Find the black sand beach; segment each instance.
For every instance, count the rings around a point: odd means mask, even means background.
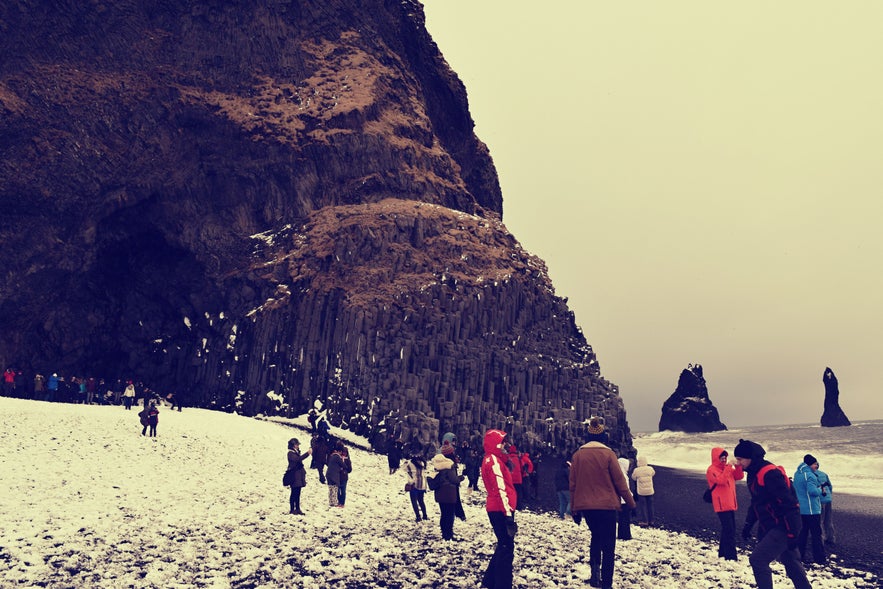
[[[837,536],[837,543],[828,554],[842,566],[870,572],[883,579],[883,543],[880,539],[883,528],[883,498],[837,493],[834,497],[834,524]],[[716,552],[720,526],[719,521],[710,505],[701,500],[705,482],[703,474],[663,467],[653,466],[657,473],[654,479],[656,527],[687,534],[709,542]],[[557,512],[557,501],[552,481],[557,461],[550,460],[543,463],[538,470],[541,474],[541,500],[527,502],[527,508]],[[751,498],[743,481],[738,484],[737,540],[741,559],[751,549],[739,536]]]

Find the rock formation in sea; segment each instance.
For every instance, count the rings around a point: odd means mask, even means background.
[[[839,387],[837,378],[830,367],[826,367],[823,376],[823,382],[825,389],[824,409],[821,419],[821,426],[828,427],[848,426],[852,424],[839,405]]]
[[[701,365],[690,365],[681,372],[676,389],[663,405],[661,417],[659,424],[659,431],[669,430],[694,433],[719,431],[728,429],[720,420],[718,411],[710,400]]]
[[[448,429],[465,438],[502,426],[527,448],[570,450],[583,441],[584,423],[592,415],[604,416],[615,448],[632,452],[625,409],[616,386],[603,378],[596,357],[563,299],[557,296],[542,261],[524,250],[503,224],[503,198],[490,152],[474,133],[465,89],[426,31],[422,4],[412,0],[329,0],[317,3],[285,0],[195,0],[185,3],[131,0],[66,3],[31,0],[0,4],[0,263],[5,277],[0,283],[0,363],[33,372],[134,379],[161,393],[174,391],[187,404],[251,414],[302,414],[317,398],[327,407],[333,425],[431,442]]]

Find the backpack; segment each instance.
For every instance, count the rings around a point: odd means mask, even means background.
[[[712,495],[712,491],[716,488],[717,484],[715,484],[711,487],[706,489],[702,497],[703,497],[703,501],[707,503],[712,503],[713,499]]]
[[[426,477],[427,487],[428,485],[429,490],[435,491],[441,486],[441,482],[439,481],[437,476],[435,477]]]

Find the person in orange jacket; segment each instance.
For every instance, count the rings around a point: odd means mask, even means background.
[[[735,513],[738,508],[736,494],[736,481],[744,479],[744,473],[742,467],[736,464],[735,458],[728,460],[729,454],[724,448],[716,447],[711,450],[711,463],[707,470],[706,475],[708,485],[711,490],[712,505],[721,522],[721,532],[718,556],[728,560],[737,560],[735,533]]]

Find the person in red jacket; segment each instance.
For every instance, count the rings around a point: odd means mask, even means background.
[[[481,585],[487,589],[512,589],[513,582],[514,538],[518,530],[514,518],[518,497],[512,482],[512,473],[507,466],[507,459],[504,453],[506,433],[500,430],[491,429],[487,431],[484,437],[484,449],[485,453],[481,466],[481,476],[487,494],[486,509],[492,528],[497,539],[496,549],[484,574]]]
[[[708,485],[711,490],[712,505],[721,522],[721,532],[718,556],[728,560],[737,560],[735,532],[735,513],[738,508],[736,494],[736,486],[735,482],[744,478],[743,468],[733,459],[728,460],[728,453],[724,448],[714,447],[711,453],[711,463],[707,470],[706,475]]]
[[[523,479],[521,459],[516,446],[513,444],[508,446],[508,458],[506,464],[510,472],[513,486],[516,492],[519,504],[523,503],[524,495],[522,487]]]

